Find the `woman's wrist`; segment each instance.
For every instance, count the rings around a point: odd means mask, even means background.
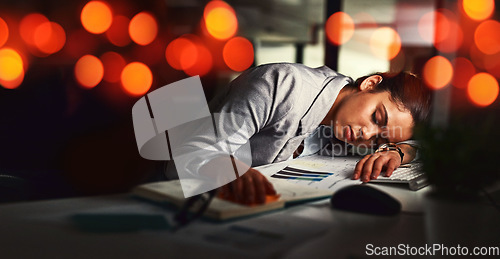
[[[411,145],[407,144],[397,144],[397,146],[401,149],[404,154],[404,158],[402,164],[406,164],[411,162],[415,159],[417,151],[417,148]]]
[[[401,164],[403,164],[405,154],[399,146],[393,143],[387,143],[380,145],[376,151],[375,152],[375,153],[382,152],[387,152],[391,151],[396,152],[398,153],[401,159]]]

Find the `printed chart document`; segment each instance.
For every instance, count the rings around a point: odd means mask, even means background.
[[[355,157],[346,157],[336,158],[321,156],[310,156],[255,168],[268,178],[273,185],[280,198],[270,199],[265,204],[249,206],[235,203],[218,198],[214,198],[204,216],[218,220],[224,220],[257,214],[264,212],[283,208],[287,205],[306,202],[321,199],[328,198],[337,190],[342,187],[348,185],[359,184],[362,182],[351,180],[353,170],[359,158]],[[132,192],[136,196],[158,202],[166,202],[171,203],[177,206],[182,206],[185,200],[179,180],[172,180],[145,184],[135,187]]]
[[[357,181],[351,180],[356,164],[362,158],[353,156],[343,157],[333,157],[316,155],[312,155],[275,164],[268,165],[255,168],[263,174],[272,179],[280,179],[297,185],[306,186],[322,190],[328,190],[332,193],[345,186],[350,185],[361,184],[361,181]]]

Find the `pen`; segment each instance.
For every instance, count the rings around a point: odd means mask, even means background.
[[[178,223],[173,229],[174,232],[181,228],[189,224],[198,218],[202,216],[202,215],[206,210],[213,199],[218,189],[215,189],[208,192],[204,193],[188,198],[179,211],[174,217],[174,220]]]

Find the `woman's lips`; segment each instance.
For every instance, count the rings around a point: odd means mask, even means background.
[[[345,128],[344,126],[344,135],[345,139],[349,142],[353,142],[354,136],[354,135],[350,126],[346,126]]]

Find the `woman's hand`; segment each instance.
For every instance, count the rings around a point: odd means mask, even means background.
[[[392,175],[393,171],[398,168],[402,164],[409,163],[415,159],[417,150],[416,148],[410,145],[406,144],[399,144],[397,145],[404,154],[402,162],[401,157],[397,151],[393,150],[378,152],[371,154],[367,155],[357,163],[353,176],[354,180],[360,179],[364,182],[367,182],[378,177],[381,172],[385,170],[384,176],[388,177]]]
[[[228,184],[224,186],[219,188],[219,197],[232,201],[239,203],[246,204],[263,204],[266,200],[266,195],[276,195],[276,191],[270,182],[258,171],[252,168],[250,168],[247,172],[235,180]]]
[[[383,170],[385,170],[385,176],[391,176],[394,170],[398,168],[401,164],[401,157],[397,151],[384,151],[367,155],[357,163],[354,171],[353,178],[354,180],[360,179],[364,182],[367,182],[378,177]]]

